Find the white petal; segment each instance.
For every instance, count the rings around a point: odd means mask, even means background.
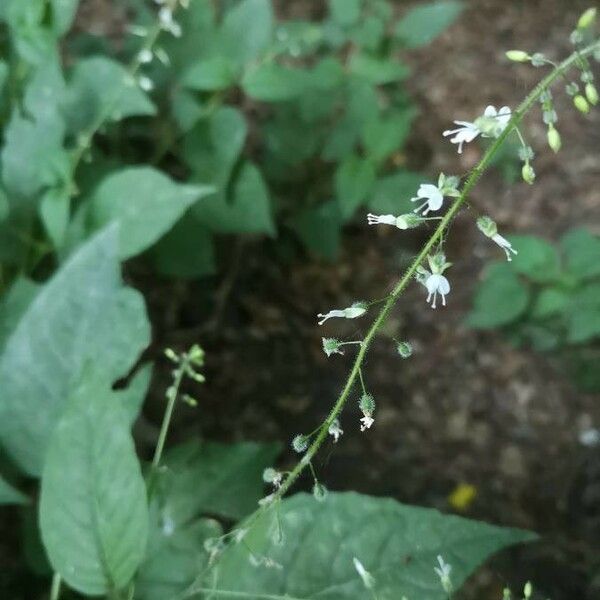
[[[492,105],[488,105],[485,110],[484,112],[484,116],[489,117],[495,117],[497,114],[496,108]]]
[[[440,279],[437,289],[443,297],[449,293],[451,288],[448,279],[442,275],[439,275]]]

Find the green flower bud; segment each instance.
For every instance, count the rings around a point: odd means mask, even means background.
[[[587,99],[591,105],[595,105],[598,103],[599,99],[598,91],[593,83],[590,82],[585,85],[585,92]]]
[[[411,344],[407,341],[397,342],[397,351],[400,356],[404,359],[409,358],[413,353],[413,349]]]
[[[327,496],[327,489],[321,484],[319,482],[315,481],[313,486],[312,491],[314,497],[317,501],[321,502],[325,500]]]
[[[530,185],[534,183],[535,179],[535,174],[534,170],[529,163],[525,163],[523,166],[522,171],[522,177],[524,181]]]
[[[590,107],[588,102],[583,96],[578,94],[573,99],[574,105],[581,113],[585,114],[589,113]]]
[[[309,439],[306,435],[298,434],[293,438],[292,443],[292,447],[297,453],[301,453],[307,450],[309,443]]]
[[[334,338],[322,338],[322,342],[323,350],[328,357],[335,353],[342,354],[344,353],[340,349],[341,345],[342,345],[340,341]]]
[[[280,477],[279,472],[274,469],[270,467],[265,469],[264,469],[262,478],[265,483],[272,483]]]
[[[506,52],[506,55],[508,59],[514,62],[527,62],[530,58],[529,54],[523,51],[517,50],[511,50]]]
[[[409,229],[417,227],[424,222],[424,218],[420,216],[413,213],[409,213],[398,216],[396,219],[396,227],[403,230]]]
[[[363,414],[368,415],[372,415],[375,410],[375,402],[373,396],[367,393],[363,393],[359,401],[359,407]]]
[[[580,17],[578,21],[577,28],[580,29],[587,29],[591,25],[592,25],[596,17],[597,10],[594,6],[594,8],[590,8],[585,11]]]
[[[553,125],[549,125],[547,136],[549,147],[556,153],[560,150],[561,146],[561,138],[559,133]]]
[[[478,218],[476,223],[478,228],[485,236],[490,238],[497,234],[497,226],[495,222],[491,218],[487,216],[482,217]]]

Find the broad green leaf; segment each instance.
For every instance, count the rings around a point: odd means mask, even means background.
[[[329,0],[329,9],[332,19],[340,25],[344,27],[350,26],[356,23],[360,18],[362,4],[362,0]]]
[[[439,554],[452,566],[451,581],[457,590],[469,575],[490,555],[507,546],[533,539],[535,535],[522,530],[498,527],[454,516],[443,515],[434,510],[404,505],[391,499],[377,498],[351,493],[330,493],[322,503],[304,493],[282,501],[279,507],[264,514],[247,532],[244,540],[255,556],[271,560],[277,567],[252,566],[246,545],[233,545],[222,555],[214,588],[221,590],[219,597],[234,599],[236,592],[278,595],[275,597],[316,598],[324,600],[365,600],[369,595],[353,564],[357,558],[374,579],[373,597],[399,599],[404,596],[417,600],[446,600],[447,596],[434,569]],[[283,541],[279,540],[278,531],[283,535]]]
[[[42,476],[40,506],[40,523],[43,541],[53,568],[73,588],[85,594],[102,595],[125,587],[134,575],[144,556],[148,526],[148,512],[145,486],[124,410],[114,401],[109,382],[90,368],[86,368],[80,381],[70,395],[67,408],[58,423],[51,439]]]
[[[516,271],[526,276],[532,280],[540,283],[556,280],[560,274],[560,268],[559,257],[555,248],[549,243],[543,239],[532,236],[524,235],[520,236],[510,236],[509,240],[518,253],[513,259],[511,264]]]
[[[382,178],[377,181],[368,200],[368,206],[374,213],[381,214],[393,214],[397,215],[410,212],[414,209],[414,205],[410,201],[416,192],[420,184],[426,180],[425,176],[421,174],[408,171],[399,171],[395,173]]]
[[[374,167],[372,162],[366,159],[361,158],[355,155],[351,155],[340,164],[337,169],[335,175],[335,181],[336,197],[339,204],[342,215],[345,219],[349,219],[371,191],[375,182],[376,175]]]
[[[269,193],[268,189],[258,168],[250,163],[245,163],[241,168],[238,176],[232,186],[231,202],[222,193],[212,197],[194,207],[194,214],[209,230],[222,233],[266,233],[274,236],[275,229]]]
[[[186,133],[192,129],[205,114],[205,109],[195,93],[189,91],[184,89],[178,89],[173,91],[171,103],[171,108],[173,117],[182,133]]]
[[[576,229],[570,231],[562,238],[560,243],[565,257],[565,267],[568,273],[579,279],[586,279],[600,275],[600,239],[584,229]]]
[[[73,23],[79,2],[79,0],[51,0],[50,3],[52,10],[52,26],[54,31],[57,35],[61,35],[68,31]]]
[[[398,23],[395,29],[395,36],[405,47],[414,48],[423,46],[431,42],[457,19],[463,8],[463,3],[457,0],[437,0],[421,4],[409,10],[406,14]]]
[[[224,90],[230,87],[236,83],[237,75],[237,71],[234,65],[223,56],[216,56],[198,62],[194,64],[183,74],[182,83],[185,87],[196,90],[205,91],[213,91]]]
[[[178,184],[162,173],[150,167],[133,167],[121,170],[105,178],[95,191],[90,202],[88,218],[92,230],[99,229],[110,223],[118,223],[120,227],[120,238],[119,257],[125,259],[137,255],[152,245],[176,223],[191,205],[201,198],[214,193],[214,187],[207,186]]]
[[[152,375],[152,364],[146,364],[137,371],[126,388],[117,390],[113,392],[115,396],[124,410],[129,425],[132,426],[139,416],[150,386]]]
[[[21,504],[26,504],[30,501],[25,495],[11,485],[0,475],[0,505]]]
[[[293,217],[289,224],[296,233],[306,248],[318,256],[330,260],[335,260],[338,256],[340,246],[343,221],[337,201],[330,201],[316,207],[302,211]]]
[[[64,155],[62,147],[65,130],[65,125],[59,108],[64,96],[64,81],[57,65],[51,63],[37,69],[26,89],[23,109],[16,102],[4,134],[4,146],[0,159],[3,183],[10,196],[15,196],[15,205],[18,210],[22,210],[21,203],[16,202],[17,198],[33,198],[43,187],[53,185],[64,179]]]
[[[132,116],[155,115],[156,108],[145,92],[140,89],[137,83],[122,65],[106,57],[99,56],[77,60],[73,68],[68,86],[67,99],[65,112],[70,133],[78,133],[89,128],[98,120],[117,121]]]
[[[0,306],[0,351],[2,350],[7,340],[17,326],[22,316],[26,311],[39,289],[39,286],[31,280],[24,277],[21,277],[16,280],[8,291],[2,298]]]
[[[499,327],[513,322],[521,316],[527,308],[529,301],[529,292],[509,265],[505,263],[493,263],[488,269],[484,276],[483,280],[478,286],[473,301],[474,306],[467,319],[467,323],[472,327],[485,329]]]
[[[600,283],[590,283],[572,296],[571,301],[565,311],[568,324],[568,341],[572,343],[580,343],[585,342],[600,335]]]
[[[409,76],[409,71],[408,67],[392,58],[381,58],[362,53],[354,53],[351,58],[349,64],[350,71],[354,74],[364,79],[372,85],[380,85],[397,82],[405,79]]]
[[[203,183],[215,184],[222,192],[226,186],[233,168],[243,148],[247,133],[247,126],[243,114],[236,109],[225,107],[217,110],[209,119],[202,119],[184,138],[183,158],[195,175],[195,179]]]
[[[55,248],[60,248],[63,244],[69,222],[70,212],[70,195],[67,189],[63,188],[51,188],[44,193],[41,200],[39,209],[42,222],[51,241]]]
[[[409,133],[415,113],[413,110],[406,110],[402,112],[396,112],[388,116],[375,119],[367,123],[362,132],[362,139],[367,157],[373,161],[379,163],[387,158],[393,153],[401,148]]]
[[[3,396],[0,406],[0,440],[19,466],[34,477],[40,474],[49,438],[62,413],[73,382],[77,380],[86,362],[93,359],[96,369],[104,372],[108,380],[113,381],[125,375],[150,339],[144,306],[139,293],[122,289],[119,274],[117,229],[112,227],[95,236],[77,250],[51,279],[39,290],[5,344],[5,349],[0,359],[0,384]]]
[[[371,52],[377,52],[384,42],[386,31],[387,20],[379,16],[369,15],[353,28],[350,35],[353,42],[359,47]]]
[[[159,514],[153,515],[151,510],[150,529],[146,557],[138,572],[135,590],[136,600],[162,600],[175,598],[192,584],[196,577],[208,567],[209,555],[203,546],[207,540],[220,537],[222,533],[221,527],[216,521],[209,519],[202,519],[174,530],[170,521]]]
[[[272,40],[273,26],[273,12],[270,0],[241,0],[226,13],[219,33],[220,37],[219,48],[224,55],[242,65],[259,58],[268,48]]]
[[[246,94],[256,100],[271,102],[287,101],[298,97],[306,88],[310,78],[304,70],[284,67],[274,63],[267,63],[251,69],[245,75],[242,82],[242,86]]]
[[[215,273],[216,268],[212,236],[203,224],[199,222],[195,215],[190,211],[157,243],[153,250],[154,263],[158,272],[168,276],[187,279],[211,275]]]
[[[572,294],[565,290],[558,288],[548,287],[541,290],[535,299],[532,309],[532,317],[539,319],[544,319],[555,316],[562,313],[567,306]]]
[[[235,520],[245,517],[255,509],[258,501],[263,495],[262,471],[272,465],[281,448],[276,444],[261,444],[250,442],[227,444],[194,441],[174,448],[165,456],[166,471],[161,474],[157,488],[163,516],[169,519],[173,528],[178,529],[193,519],[203,514],[212,514]]]

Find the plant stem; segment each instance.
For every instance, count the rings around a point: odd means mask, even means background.
[[[61,577],[58,573],[54,573],[52,580],[50,595],[49,600],[59,600],[60,595],[61,581]]]
[[[600,47],[600,42],[597,41],[584,49],[573,53],[544,78],[539,83],[517,108],[503,132],[496,138],[467,178],[463,186],[459,197],[455,200],[441,220],[440,223],[394,288],[366,335],[359,349],[352,368],[341,393],[326,419],[319,428],[318,433],[302,460],[298,462],[275,494],[274,502],[284,496],[316,454],[327,435],[328,428],[333,420],[339,416],[353,388],[371,343],[383,325],[399,297],[413,278],[416,271],[436,244],[441,240],[445,231],[466,201],[469,194],[489,165],[492,159],[507,138],[518,126],[523,117],[535,103],[543,92],[576,63],[580,55],[587,56],[593,53],[596,48]],[[260,515],[268,506],[264,508],[256,512]]]

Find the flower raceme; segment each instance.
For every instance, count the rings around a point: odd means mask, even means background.
[[[447,137],[451,135],[450,141],[458,145],[458,153],[462,154],[463,144],[473,141],[477,136],[497,138],[504,130],[508,124],[512,115],[511,109],[507,106],[503,106],[498,111],[494,106],[490,105],[486,107],[483,115],[477,118],[474,122],[460,121],[453,121],[459,128],[444,131],[443,135]]]

